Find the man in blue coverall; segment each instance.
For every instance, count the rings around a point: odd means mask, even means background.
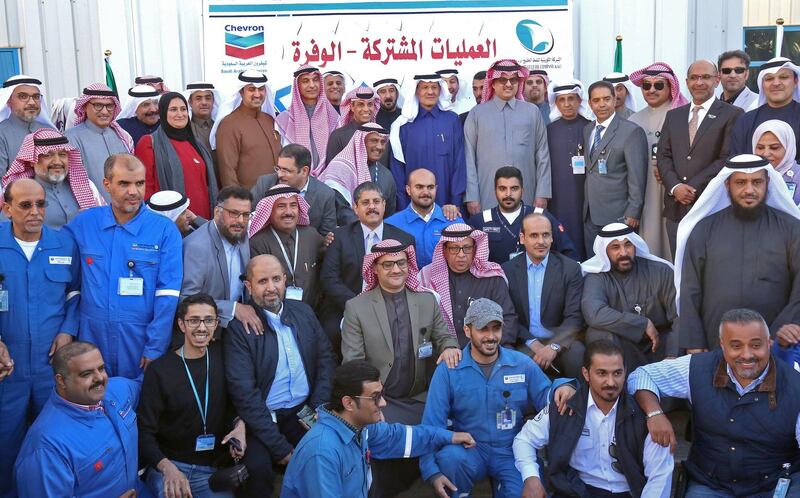
[[[426,425],[444,428],[452,419],[452,429],[471,433],[478,444],[473,448],[448,446],[433,454],[424,455],[420,459],[421,476],[432,485],[437,495],[441,498],[467,496],[475,483],[490,476],[495,484],[494,496],[500,498],[518,498],[521,494],[523,481],[515,465],[512,445],[514,438],[523,426],[525,413],[531,411],[537,412],[547,405],[552,387],[555,392],[553,398],[559,410],[565,410],[564,403],[576,393],[569,379],[558,379],[551,384],[550,380],[528,356],[513,350],[500,347],[504,311],[500,305],[486,298],[480,298],[470,304],[464,319],[464,330],[470,342],[465,346],[461,362],[455,369],[449,369],[444,363],[437,367],[430,384],[422,423]]]
[[[55,390],[51,390],[49,399],[27,434],[15,466],[15,478],[20,498],[132,498],[142,482],[138,478],[138,433],[135,407],[138,403],[140,385],[135,381],[122,378],[109,378],[100,351],[92,344],[78,341],[65,345],[54,354],[52,367],[55,374]]]
[[[43,225],[45,210],[45,192],[37,182],[31,179],[22,179],[9,184],[4,193],[3,211],[11,221],[0,223],[0,382],[0,485],[0,497],[16,496],[12,484],[13,465],[30,421],[38,415],[53,390],[53,380],[49,359],[58,348],[69,343],[77,332],[78,323],[77,314],[80,280],[77,247],[68,233],[50,229]]]
[[[80,250],[83,293],[80,308],[80,324],[78,338],[97,345],[104,357],[109,375],[133,379],[139,377],[148,363],[165,353],[170,342],[173,319],[177,305],[183,274],[181,235],[173,222],[146,208],[142,201],[145,189],[145,167],[137,157],[127,154],[113,154],[105,161],[103,184],[111,199],[111,205],[90,209],[80,214],[64,227],[73,234]]]
[[[319,408],[317,421],[296,447],[284,477],[281,498],[326,498],[330,497],[367,498],[372,479],[370,467],[371,458],[387,459],[416,457],[451,444],[472,448],[476,443],[470,434],[422,425],[412,426],[382,422],[381,408],[386,406],[379,370],[365,360],[354,360],[338,366],[334,375],[331,402]]]

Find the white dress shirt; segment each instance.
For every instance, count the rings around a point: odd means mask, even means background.
[[[365,245],[365,254],[369,254],[371,246],[383,240],[384,223],[383,222],[373,230],[368,227],[362,223],[360,223],[362,229],[363,235],[363,241]],[[372,240],[371,244],[367,245],[367,241],[370,236],[372,236]]]
[[[595,403],[591,392],[588,396],[586,416],[582,433],[570,459],[570,466],[574,469],[585,484],[614,493],[621,493],[631,491],[624,475],[613,470],[609,447],[615,440],[616,402],[608,414],[604,414]],[[522,476],[523,481],[530,477],[541,477],[536,458],[536,451],[549,444],[549,433],[550,425],[548,404],[534,419],[527,421],[515,439],[513,445],[516,466]],[[643,497],[670,498],[674,461],[669,449],[654,443],[648,434],[643,453],[644,474],[648,479],[642,493]]]
[[[597,131],[597,126],[604,126],[600,133],[601,140],[604,135],[608,130],[611,123],[615,117],[616,113],[614,113],[608,118],[602,122],[595,122],[593,130],[589,138],[589,148],[594,142],[595,135]]]
[[[689,114],[687,120],[687,122],[691,121],[694,108],[698,106],[701,108],[698,113],[698,120],[697,125],[698,130],[703,120],[707,114],[711,106],[717,98],[712,95],[712,97],[706,101],[701,104],[696,104],[692,101],[689,108]]]

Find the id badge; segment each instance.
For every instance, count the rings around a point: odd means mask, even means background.
[[[8,290],[2,289],[4,290],[0,290],[0,312],[7,312],[9,308],[9,299]]]
[[[120,277],[118,281],[118,295],[123,296],[143,296],[143,278],[135,277]]]
[[[607,166],[606,159],[601,158],[598,162],[598,171],[600,175],[606,175],[607,173]]]
[[[575,175],[585,175],[585,158],[582,156],[571,156],[572,173]]]
[[[418,349],[418,359],[423,359],[431,357],[433,352],[433,347],[431,342],[428,341],[421,343]]]
[[[780,478],[777,483],[776,487],[773,494],[773,498],[785,498],[788,492],[791,483],[791,479],[787,478]]]
[[[299,287],[293,286],[288,286],[286,289],[285,298],[293,300],[302,301],[303,297],[303,289]]]
[[[497,429],[502,430],[510,430],[515,427],[516,415],[516,411],[511,409],[507,406],[501,411],[496,414]]]
[[[790,193],[790,196],[793,197],[795,193],[797,185],[795,182],[786,182],[787,187]]]
[[[215,435],[204,434],[197,437],[196,441],[195,452],[212,451],[215,446]]]

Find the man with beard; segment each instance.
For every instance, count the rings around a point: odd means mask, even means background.
[[[326,100],[333,106],[337,113],[341,114],[340,105],[344,94],[346,90],[345,77],[343,73],[335,70],[327,71],[322,75],[322,83]]]
[[[122,497],[133,498],[142,487],[138,475],[138,435],[136,411],[141,388],[137,382],[119,377],[111,378],[100,350],[95,345],[85,342],[74,342],[59,349],[53,356],[52,366],[56,385],[42,411],[28,432],[15,467],[15,473],[19,497],[28,498],[79,496],[90,498]]]
[[[722,101],[740,108],[747,112],[753,104],[757,102],[759,94],[754,92],[747,87],[747,83],[750,73],[749,69],[751,60],[748,54],[742,50],[738,49],[724,52],[718,57],[717,65],[721,74],[721,84],[723,91],[720,93],[718,98]]]
[[[373,83],[373,87],[380,99],[380,109],[376,116],[375,121],[385,129],[389,129],[394,121],[402,113],[402,105],[400,101],[400,87],[397,79],[393,78],[384,78]]]
[[[253,307],[240,301],[243,295],[243,284],[240,278],[250,258],[250,247],[247,231],[247,225],[252,212],[252,195],[246,188],[238,186],[228,186],[220,191],[212,220],[204,224],[183,240],[183,254],[184,274],[181,290],[181,298],[199,293],[210,295],[216,302],[221,326],[225,328],[234,317],[250,332],[262,332],[263,328]]]
[[[163,80],[160,76],[152,75],[141,75],[135,77],[134,81],[135,85],[143,85],[150,86],[161,94],[168,92],[169,90],[165,85]]]
[[[33,178],[45,190],[47,209],[44,216],[44,222],[49,228],[59,229],[85,209],[98,206],[104,203],[95,185],[89,180],[81,162],[80,152],[70,145],[66,137],[55,130],[43,128],[27,136],[21,147],[17,157],[3,177],[2,182],[3,188],[15,180],[23,178]]]
[[[770,353],[772,342],[767,325],[760,313],[747,309],[732,309],[723,314],[714,335],[721,348],[711,352],[689,355],[640,367],[629,376],[627,387],[647,417],[647,426],[653,440],[674,450],[676,441],[672,426],[660,406],[659,399],[666,396],[688,400],[692,406],[693,441],[688,458],[683,464],[688,476],[687,497],[738,497],[765,498],[777,496],[796,497],[800,495],[800,473],[797,466],[800,461],[800,375],[784,362],[775,360]]]
[[[452,111],[458,114],[467,112],[476,105],[474,96],[470,91],[470,87],[467,85],[467,81],[459,77],[459,73],[457,69],[444,69],[436,72],[442,79],[447,89],[447,93],[446,100],[450,102]]]
[[[109,374],[133,379],[139,377],[149,363],[166,352],[172,335],[172,323],[179,296],[183,271],[181,252],[182,241],[178,229],[170,220],[147,209],[143,201],[145,185],[145,167],[134,155],[116,154],[109,157],[105,164],[104,188],[110,193],[111,205],[85,210],[64,227],[73,234],[80,250],[82,286],[79,339],[96,343],[107,363],[105,367]]]
[[[524,100],[537,106],[541,112],[542,117],[546,127],[550,122],[550,116],[551,110],[547,93],[549,85],[549,77],[547,71],[537,69],[529,70],[529,74],[525,79],[523,91],[524,96]]]
[[[161,93],[148,85],[139,85],[132,88],[128,91],[129,98],[123,107],[121,112],[115,118],[119,126],[131,136],[133,147],[135,147],[141,137],[154,131],[158,128],[160,116],[158,110],[158,103]]]
[[[524,425],[513,444],[516,467],[521,472],[524,483],[522,498],[546,498],[536,452],[546,446],[548,458],[547,479],[556,495],[596,498],[627,496],[651,498],[670,498],[674,461],[669,449],[658,445],[648,433],[645,415],[638,406],[633,397],[624,390],[626,371],[622,350],[611,342],[600,340],[589,345],[585,352],[577,392],[567,404],[573,412],[565,417],[548,406]]]
[[[375,117],[380,107],[380,99],[373,89],[365,85],[361,85],[347,94],[341,102],[340,111],[341,115],[336,128],[330,135],[326,149],[326,161],[330,162],[345,148],[355,133],[359,126],[375,121]],[[317,175],[325,165],[318,165],[313,174]]]
[[[0,175],[4,174],[16,156],[25,137],[29,134],[41,128],[55,128],[50,119],[50,112],[43,94],[41,81],[26,75],[17,75],[5,80],[0,91]]]
[[[122,110],[115,92],[105,85],[100,83],[93,83],[83,89],[82,94],[75,103],[75,112],[76,116],[73,127],[68,129],[64,134],[69,140],[71,144],[79,149],[82,161],[90,180],[96,185],[102,185],[103,173],[103,165],[106,159],[110,154],[121,153],[133,153],[135,145],[131,136],[115,120]],[[110,201],[109,197],[103,196],[106,202]]]
[[[250,296],[249,304],[255,308],[264,333],[251,334],[237,319],[231,320],[223,340],[228,392],[236,411],[247,425],[247,449],[244,462],[250,472],[246,486],[239,491],[240,495],[249,498],[272,496],[274,483],[273,463],[284,466],[290,462],[296,446],[309,428],[297,415],[304,409],[313,411],[331,398],[331,385],[335,363],[335,357],[330,344],[312,309],[305,304],[287,297],[288,289],[283,265],[274,255],[259,255],[252,258],[247,266],[245,286]]]
[[[771,337],[800,321],[800,211],[794,203],[782,177],[767,160],[757,156],[745,154],[731,158],[708,186],[678,228],[676,256],[675,287],[679,291],[680,346],[690,352],[717,349],[717,330],[721,315],[732,308],[747,307],[760,313],[768,324]]]
[[[286,299],[303,301],[313,308],[317,305],[319,289],[319,276],[323,255],[327,246],[332,241],[333,233],[323,238],[309,223],[308,212],[309,206],[298,190],[287,185],[278,184],[267,191],[267,195],[256,206],[249,229],[251,255],[272,254],[280,260],[287,275],[287,286]]]
[[[615,95],[615,111],[618,116],[627,119],[636,112],[636,104],[633,96],[634,88],[628,75],[620,72],[613,72],[606,75],[602,80],[608,82],[614,85]]]
[[[581,306],[587,328],[585,340],[586,345],[598,340],[608,340],[621,347],[624,352],[625,364],[631,368],[678,355],[677,334],[673,329],[677,320],[673,268],[670,263],[651,254],[644,240],[627,225],[620,223],[612,223],[602,228],[594,242],[594,257],[582,263],[582,270],[585,275]]]

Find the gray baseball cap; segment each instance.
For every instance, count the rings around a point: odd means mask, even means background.
[[[497,321],[502,324],[504,321],[502,306],[491,300],[486,298],[480,298],[471,302],[465,315],[464,322],[465,325],[471,325],[476,328],[480,329],[486,327],[490,322]]]

